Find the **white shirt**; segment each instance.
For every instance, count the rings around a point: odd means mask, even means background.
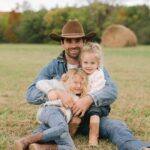
[[[79,66],[79,64],[75,65],[74,65],[67,63],[67,66],[68,70],[71,69],[78,68]]]
[[[92,93],[102,89],[105,85],[106,80],[104,78],[104,74],[102,69],[99,69],[95,71],[95,72],[88,76],[88,81],[89,79],[88,83],[89,81],[89,93]]]

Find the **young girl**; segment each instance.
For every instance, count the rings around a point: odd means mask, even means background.
[[[75,146],[73,141],[69,133],[68,128],[68,124],[66,124],[70,121],[71,117],[71,111],[70,109],[66,109],[63,105],[60,98],[59,99],[59,94],[57,94],[52,96],[53,98],[42,105],[37,114],[38,121],[45,126],[47,126],[46,130],[42,132],[36,133],[32,135],[30,135],[26,137],[16,141],[15,144],[17,150],[24,150],[28,148],[30,144],[38,142],[44,142],[55,141],[57,145],[54,149],[74,150]],[[47,94],[48,92],[49,91],[56,88],[59,89],[69,92],[72,96],[74,100],[78,100],[79,96],[83,96],[87,91],[87,83],[88,85],[87,75],[80,69],[70,69],[67,73],[62,76],[60,81],[54,79],[50,80],[41,80],[37,82],[36,86],[42,91]]]
[[[80,64],[82,69],[88,76],[89,88],[89,92],[87,93],[91,94],[94,92],[101,90],[105,85],[105,81],[106,82],[104,78],[103,67],[102,49],[100,45],[97,43],[88,42],[83,48],[80,55]],[[92,146],[98,146],[99,128],[100,121],[100,117],[108,115],[109,111],[110,111],[110,107],[108,106],[104,107],[106,106],[100,108],[95,106],[96,105],[92,105],[86,114],[88,116],[89,122],[89,129],[90,127],[89,134],[89,145]]]

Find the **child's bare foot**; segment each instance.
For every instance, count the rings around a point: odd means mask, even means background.
[[[89,147],[98,147],[98,141],[97,137],[93,136],[95,137],[90,136],[89,141]]]

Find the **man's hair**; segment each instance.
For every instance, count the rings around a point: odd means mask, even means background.
[[[82,69],[78,68],[73,68],[75,69],[69,69],[67,73],[66,71],[66,73],[62,75],[61,80],[65,85],[68,89],[69,85],[68,86],[69,82],[67,81],[72,80],[73,80],[75,75],[79,75],[82,79],[83,85],[83,93],[82,91],[81,96],[85,95],[87,93],[88,87],[88,78],[86,74]]]
[[[80,64],[82,60],[82,59],[84,55],[84,54],[89,53],[90,54],[94,54],[97,61],[98,61],[99,65],[99,67],[102,67],[103,66],[103,62],[102,47],[101,48],[100,44],[92,42],[87,42],[83,47],[80,54]]]
[[[86,39],[84,37],[80,37],[81,40],[82,38],[83,42],[86,42]],[[64,43],[64,41],[66,38],[61,38],[61,42]],[[74,39],[72,38],[67,38],[69,39]],[[76,39],[76,38],[75,37],[75,39]],[[78,37],[78,39],[79,39],[79,38]]]

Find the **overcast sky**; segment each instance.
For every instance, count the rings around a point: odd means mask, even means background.
[[[16,9],[16,5],[17,3],[21,5],[22,5],[24,1],[26,1],[30,4],[32,9],[34,10],[38,10],[43,7],[47,9],[49,9],[53,8],[57,6],[59,7],[72,6],[76,5],[77,6],[87,5],[89,3],[86,1],[91,1],[89,0],[0,0],[0,11],[10,11],[14,9],[15,7]],[[146,4],[150,6],[150,0],[113,0],[115,2],[116,1],[122,3],[120,4],[133,5],[139,4],[138,5],[142,4]],[[103,1],[110,1],[108,0],[100,0]],[[109,0],[111,1],[113,1],[111,0]]]

